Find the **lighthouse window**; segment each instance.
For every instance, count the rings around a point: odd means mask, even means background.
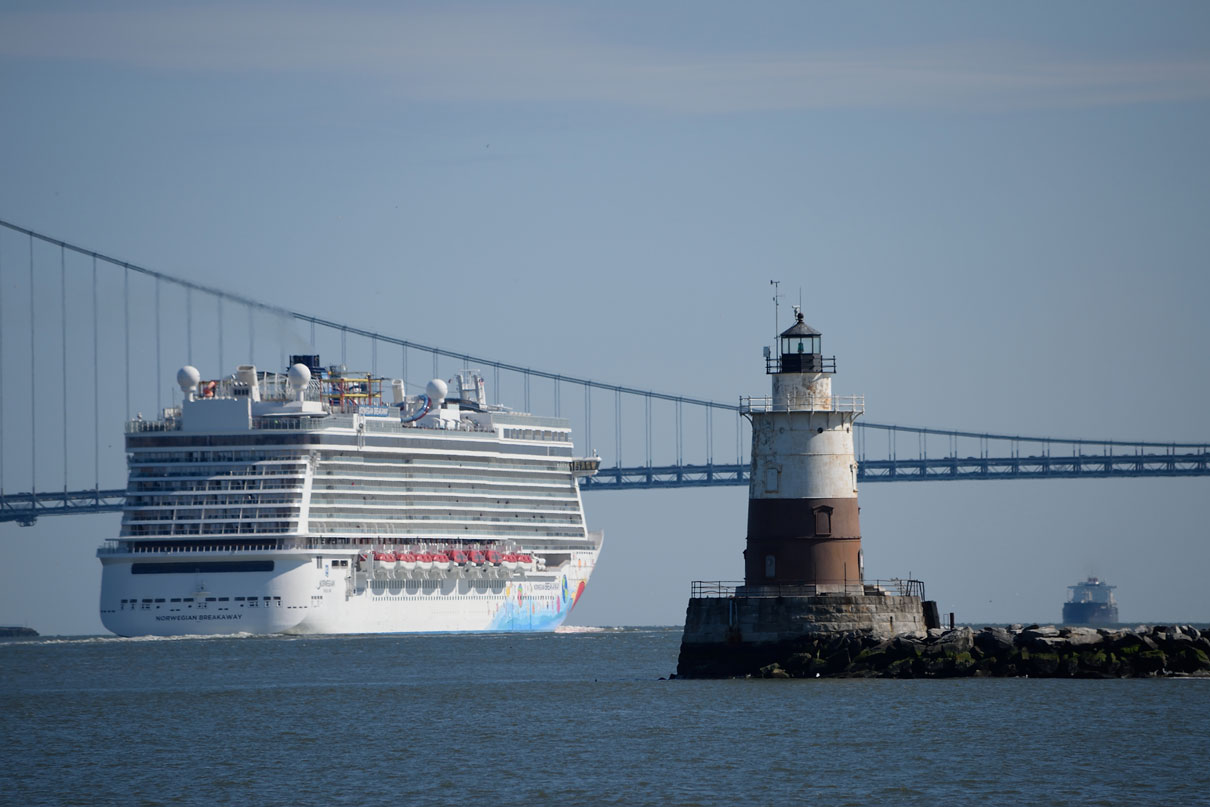
[[[832,529],[831,519],[832,513],[832,508],[827,506],[815,507],[815,536],[827,537],[831,535]]]

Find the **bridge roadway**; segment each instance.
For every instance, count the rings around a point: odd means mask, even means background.
[[[1196,453],[1187,453],[1004,457],[954,457],[899,459],[858,459],[858,481],[865,482],[1091,478],[1180,477],[1210,476],[1210,448]],[[750,467],[746,464],[605,467],[582,484],[583,491],[748,485]],[[8,494],[0,498],[0,522],[17,522],[24,526],[32,525],[38,517],[121,511],[124,503],[125,489],[107,489]]]

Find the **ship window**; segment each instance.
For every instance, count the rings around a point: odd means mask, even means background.
[[[181,598],[172,598],[171,597],[170,602],[177,603],[181,602]]]
[[[218,598],[218,601],[229,601],[229,598],[227,597],[222,597]]]
[[[144,603],[151,603],[152,601],[152,599],[146,598],[141,601]]]
[[[213,597],[209,597],[205,598],[206,603],[207,602],[213,602],[217,601],[217,598]]]
[[[194,598],[182,598],[182,602],[190,603],[194,602]]]
[[[159,598],[155,599],[156,604],[157,603],[161,603],[165,602],[165,599],[163,598]]]
[[[238,596],[234,598],[235,601],[240,602],[245,601],[245,597],[242,596]]]

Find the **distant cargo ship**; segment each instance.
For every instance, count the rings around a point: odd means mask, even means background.
[[[1086,581],[1068,587],[1071,594],[1069,599],[1063,606],[1063,623],[1074,625],[1104,625],[1115,624],[1119,621],[1117,604],[1113,594],[1114,586],[1108,585],[1096,577],[1089,577]]]

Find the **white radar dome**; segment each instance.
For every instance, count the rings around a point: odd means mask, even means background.
[[[196,389],[201,379],[200,372],[193,366],[186,365],[179,370],[177,374],[177,381],[182,391],[187,393],[192,390]]]
[[[426,388],[426,395],[431,399],[435,401],[443,401],[448,393],[448,386],[445,381],[435,378],[427,383]]]
[[[303,390],[308,386],[311,380],[312,376],[310,369],[305,365],[301,363],[296,363],[289,368],[288,373],[288,383],[291,388],[295,390]]]

